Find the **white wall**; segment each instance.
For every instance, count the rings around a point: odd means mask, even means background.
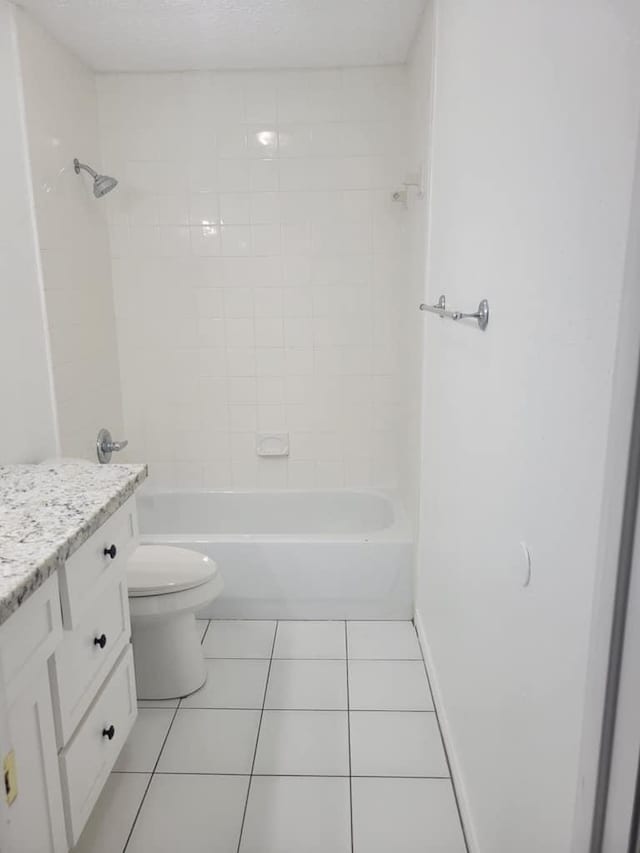
[[[0,113],[2,124],[0,139],[0,313],[0,397],[2,401],[0,421],[0,463],[36,462],[55,452],[56,440],[42,294],[39,276],[31,190],[26,159],[22,96],[12,6],[0,0]]]
[[[50,36],[24,12],[17,10],[18,37],[25,98],[28,138],[49,330],[62,454],[95,459],[95,439],[100,426],[110,427],[117,438],[123,431],[107,225],[104,202],[94,199],[87,176],[78,177],[72,168],[75,156],[101,170],[94,74]]]
[[[445,292],[452,306],[470,311],[486,296],[492,311],[488,332],[426,316],[422,521],[417,612],[431,658],[431,672],[443,716],[473,848],[491,853],[563,853],[569,849],[578,771],[578,755],[612,377],[640,95],[637,4],[591,0],[558,4],[457,0],[437,3],[435,106],[428,299]],[[531,585],[524,587],[520,541],[528,543],[533,560]]]
[[[406,133],[405,68],[372,68],[341,71],[100,75],[98,79],[101,130],[105,162],[121,179],[120,191],[109,198],[112,257],[126,424],[133,454],[148,461],[157,485],[219,488],[396,486],[398,478],[396,426],[398,411],[393,305],[402,282],[400,248],[406,211],[390,202],[390,194],[404,178],[403,150]],[[257,459],[255,451],[256,431],[291,433],[291,459]]]

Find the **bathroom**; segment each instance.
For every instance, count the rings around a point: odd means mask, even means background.
[[[619,853],[633,847],[639,747],[633,633],[640,608],[633,535],[637,506],[639,412],[635,411],[640,319],[640,10],[628,0],[543,3],[457,0],[185,0],[181,3],[0,1],[0,291],[0,440],[0,750],[5,784],[0,803],[0,850],[10,853],[201,853]]]

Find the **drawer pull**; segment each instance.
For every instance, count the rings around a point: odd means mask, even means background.
[[[109,556],[111,559],[115,559],[115,558],[117,554],[117,549],[115,544],[113,544],[108,548],[105,547],[103,552],[105,556]]]
[[[107,728],[103,729],[102,734],[102,736],[107,738],[111,741],[113,738],[115,734],[115,728],[112,724]]]
[[[104,649],[106,645],[107,641],[107,637],[104,633],[99,636],[100,637],[95,637],[94,640],[94,646],[98,646],[102,649]]]

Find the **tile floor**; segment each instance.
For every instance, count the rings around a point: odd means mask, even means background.
[[[182,701],[140,702],[139,718],[77,847],[76,853],[343,853],[465,853],[466,847],[415,630],[409,622],[320,622],[216,621],[200,623],[209,676],[205,687]]]

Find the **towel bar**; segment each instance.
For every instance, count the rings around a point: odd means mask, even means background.
[[[482,331],[486,330],[489,320],[489,305],[486,299],[480,301],[477,311],[472,313],[466,313],[459,311],[452,311],[447,309],[445,295],[441,295],[438,301],[435,305],[430,305],[422,302],[419,306],[420,310],[436,314],[442,318],[448,318],[457,321],[463,319],[473,319],[477,320],[478,326]]]

